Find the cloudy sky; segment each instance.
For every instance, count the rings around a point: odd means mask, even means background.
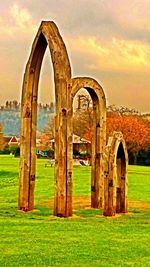
[[[122,105],[135,108],[143,112],[150,111],[150,0],[56,0],[5,0],[0,2],[0,84],[0,104],[4,104],[6,100],[16,100],[20,101],[23,75],[25,67],[35,35],[42,20],[53,20],[57,24],[65,42],[71,62],[73,76],[90,76],[95,78],[103,87],[105,91],[108,104]],[[50,61],[49,51],[47,51],[43,61],[42,72],[40,79],[39,100],[44,103],[51,102],[54,98],[53,75],[52,65]]]

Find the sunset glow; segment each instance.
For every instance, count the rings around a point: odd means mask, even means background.
[[[59,4],[52,0],[38,1],[31,1],[3,1],[0,5],[0,29],[1,33],[0,40],[0,52],[1,56],[0,73],[0,101],[2,105],[7,100],[11,100],[16,99],[20,101],[22,83],[24,71],[34,37],[42,20],[54,20],[58,26],[67,47],[73,71],[73,75],[88,76],[95,77],[104,88],[106,92],[108,104],[124,105],[138,109],[140,111],[146,112],[150,111],[149,101],[150,97],[150,17],[149,19],[150,2],[146,0],[140,1],[119,0],[101,1],[96,0],[92,1],[87,0],[81,1],[59,1]],[[53,75],[52,66],[49,62],[50,59],[48,52],[43,63],[43,75],[41,75],[40,85],[39,102],[54,101]]]

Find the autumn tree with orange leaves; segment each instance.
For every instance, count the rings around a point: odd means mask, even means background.
[[[129,114],[131,115],[121,115],[117,113],[112,112],[108,112],[107,115],[107,137],[114,131],[120,131],[122,132],[127,145],[128,153],[132,152],[134,156],[134,164],[138,163],[137,162],[137,158],[139,151],[144,150],[150,150],[150,123],[142,118],[142,116],[135,115]]]
[[[132,153],[133,159],[135,165],[137,162],[137,157],[140,151],[142,151],[149,152],[148,156],[150,153],[150,122],[144,119],[140,113],[134,109],[130,109],[126,107],[117,107],[113,106],[109,106],[107,109],[107,140],[109,135],[110,136],[113,131],[121,131],[123,134],[127,147],[129,155],[129,158]],[[88,127],[85,132],[84,135],[85,138],[91,141],[92,139],[92,128]],[[85,121],[84,119],[84,124],[89,125]]]
[[[148,152],[148,158],[150,154],[150,122],[143,117],[139,112],[134,109],[132,109],[125,107],[117,107],[114,105],[107,107],[107,140],[113,131],[120,131],[122,132],[127,145],[128,153],[133,155],[134,159],[134,164],[138,163],[137,162],[137,157],[140,151]],[[85,138],[92,142],[93,134],[93,110],[91,106],[88,106],[88,108],[79,108],[74,112],[73,121],[73,132],[78,135],[82,138]]]
[[[41,146],[44,148],[42,149],[47,149],[49,148],[50,140],[54,138],[54,117],[51,117],[45,128],[41,134],[40,136],[40,140]]]
[[[42,133],[40,137],[40,141],[43,146],[47,147],[49,143],[50,139],[48,135],[46,133]]]

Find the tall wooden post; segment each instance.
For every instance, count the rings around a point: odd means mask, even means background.
[[[93,129],[92,148],[92,158],[91,177],[91,207],[94,208],[98,208],[101,206],[100,201],[100,161],[100,155],[101,157],[100,148],[100,125],[99,114],[98,106],[94,102],[93,104]]]

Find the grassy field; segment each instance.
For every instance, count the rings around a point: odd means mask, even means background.
[[[54,169],[50,167],[45,168],[45,160],[37,160],[37,169],[35,195],[35,212],[24,213],[17,210],[18,180],[19,160],[10,156],[0,156],[0,266],[25,267],[35,266],[39,267],[50,266],[72,267],[127,266],[150,266],[150,211],[148,202],[150,199],[150,167],[129,166],[129,214],[118,216],[114,218],[107,218],[102,216],[102,211],[95,209],[89,209],[90,191],[90,167],[74,167],[74,218],[56,218],[52,214],[54,187]]]

